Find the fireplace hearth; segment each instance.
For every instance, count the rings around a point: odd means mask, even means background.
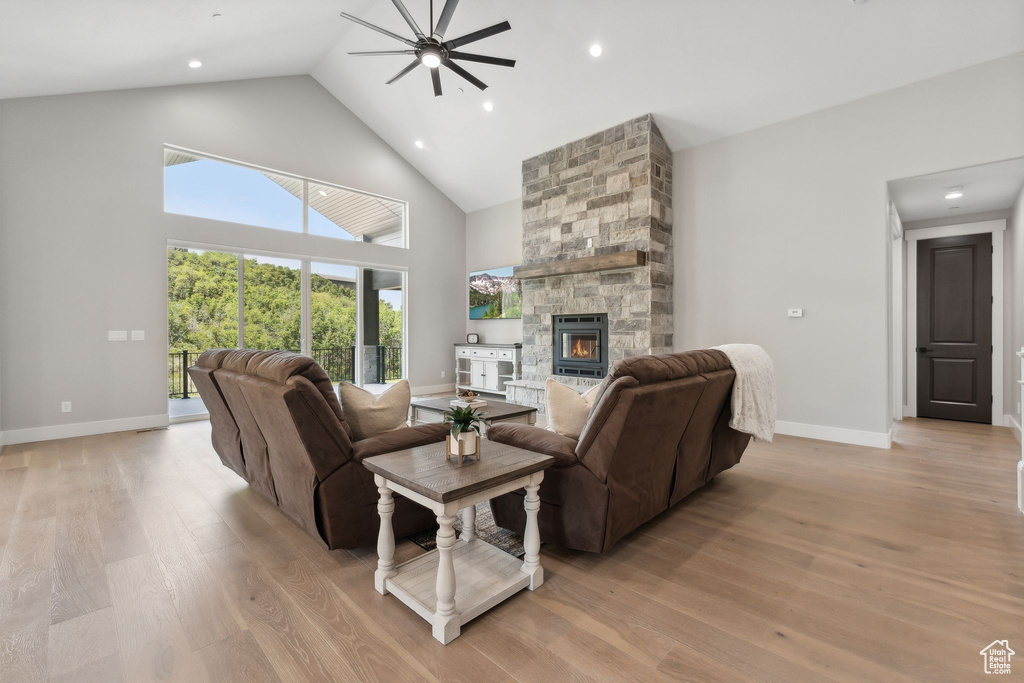
[[[608,322],[606,314],[553,315],[553,369],[555,375],[568,377],[591,378],[601,379],[607,374],[608,366],[607,342],[608,332]]]

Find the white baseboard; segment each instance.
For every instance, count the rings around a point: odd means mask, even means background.
[[[455,383],[450,384],[436,385],[430,386],[414,387],[410,390],[413,396],[426,394],[447,393],[455,393]]]
[[[1005,426],[1009,427],[1013,432],[1015,437],[1019,443],[1022,442],[1022,429],[1020,423],[1011,415],[1005,415]]]
[[[892,440],[892,432],[873,432],[826,426],[782,421],[775,421],[775,433],[793,436],[886,449],[891,448]]]
[[[15,430],[8,430],[0,433],[0,445],[9,445],[93,435],[100,434],[143,429],[168,427],[170,417],[166,414],[118,419],[48,426]]]
[[[197,414],[180,416],[170,418],[169,424],[172,425],[197,421],[205,421],[210,419],[209,413],[201,413]]]

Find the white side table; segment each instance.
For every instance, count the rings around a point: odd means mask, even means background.
[[[533,591],[543,583],[543,570],[539,561],[540,540],[538,518],[540,503],[538,492],[544,469],[554,464],[550,456],[485,440],[481,440],[482,459],[458,464],[445,458],[446,444],[438,443],[365,459],[364,464],[373,474],[380,495],[378,506],[381,522],[378,541],[378,567],[375,573],[375,589],[383,595],[391,593],[431,624],[434,638],[446,645],[459,635],[464,624],[526,587]],[[525,555],[522,561],[476,536],[475,504],[520,488],[525,488],[526,526],[524,536]],[[394,509],[393,493],[397,493],[433,511],[438,520],[437,548],[400,565],[394,563],[395,541],[391,522]],[[455,514],[462,511],[463,535],[456,541],[454,529]]]

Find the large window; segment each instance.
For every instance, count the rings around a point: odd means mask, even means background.
[[[201,352],[213,348],[245,348],[289,350],[314,357],[334,381],[350,381],[378,393],[405,376],[404,349],[404,272],[275,256],[205,250],[174,246],[168,248],[169,398],[192,399],[197,395],[185,371]]]
[[[226,161],[175,148],[165,148],[164,153],[164,208],[166,212],[347,240],[405,247],[407,207],[404,202],[292,175]]]

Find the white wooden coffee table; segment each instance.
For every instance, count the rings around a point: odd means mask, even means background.
[[[445,645],[460,635],[462,625],[524,588],[535,589],[543,583],[543,570],[539,562],[540,537],[537,518],[540,505],[538,491],[545,469],[554,463],[553,457],[482,439],[481,458],[457,465],[455,460],[446,460],[446,443],[433,444],[368,458],[362,462],[373,474],[380,495],[378,509],[381,520],[378,542],[378,565],[375,575],[375,588],[379,593],[394,595],[432,625],[433,636]],[[526,525],[524,535],[525,557],[521,560],[478,538],[475,526],[475,505],[490,498],[525,487]],[[437,548],[400,565],[394,565],[395,543],[391,521],[394,508],[393,492],[432,510],[438,516]],[[455,514],[462,511],[463,535],[456,541],[454,528]]]

